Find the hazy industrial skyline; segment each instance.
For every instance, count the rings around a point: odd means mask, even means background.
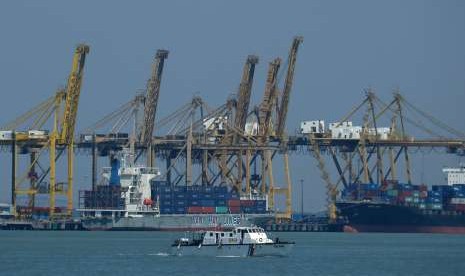
[[[75,45],[81,42],[89,43],[91,50],[87,62],[79,109],[77,131],[87,126],[132,97],[140,89],[145,89],[155,51],[162,48],[171,51],[164,72],[157,118],[161,118],[191,99],[193,95],[200,95],[212,106],[220,105],[237,90],[244,61],[249,53],[259,56],[253,89],[253,104],[257,104],[263,93],[268,62],[277,56],[286,59],[293,35],[304,35],[304,43],[299,51],[287,125],[288,132],[293,134],[303,120],[323,119],[328,122],[337,121],[364,98],[364,89],[371,86],[381,99],[389,100],[394,89],[399,88],[403,95],[418,106],[458,129],[465,130],[463,103],[465,99],[465,3],[461,1],[284,1],[195,1],[139,2],[139,6],[123,1],[65,3],[61,1],[16,1],[0,4],[0,30],[2,41],[0,56],[1,126],[51,95],[59,87],[65,85]],[[291,171],[294,184],[294,208],[299,211],[299,179],[304,178],[306,185],[305,210],[321,210],[324,203],[324,185],[312,156],[292,155],[291,160]],[[432,185],[443,181],[441,166],[458,164],[459,157],[429,154],[415,158],[415,177]],[[1,171],[0,203],[9,201],[10,169],[8,152],[0,152]],[[76,189],[90,186],[87,164],[76,166]],[[79,156],[77,162],[88,162],[85,156]]]

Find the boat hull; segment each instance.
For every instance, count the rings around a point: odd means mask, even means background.
[[[339,214],[347,219],[348,223],[344,228],[344,232],[374,232],[397,233],[436,233],[459,234],[465,234],[465,213],[426,210],[422,210],[415,207],[394,205],[390,204],[362,202],[344,202],[342,203],[337,203]]]
[[[293,243],[270,243],[266,244],[248,244],[204,245],[187,245],[189,246],[173,245],[171,253],[176,256],[199,256],[222,257],[253,257],[276,256],[284,257],[289,255],[294,245]]]
[[[177,215],[167,215],[135,217],[121,217],[117,218],[107,217],[96,218],[96,217],[82,218],[82,225],[84,229],[89,230],[131,231],[189,231],[210,230],[227,229],[239,226],[261,225],[274,218],[271,214],[246,214],[242,215],[238,214],[181,214]]]

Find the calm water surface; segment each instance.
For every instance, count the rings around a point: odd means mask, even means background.
[[[425,275],[465,275],[465,236],[455,235],[397,234],[356,234],[334,233],[274,233],[282,239],[292,240],[297,243],[291,256],[283,258],[278,257],[234,258],[174,257],[168,255],[170,242],[183,233],[137,232],[40,232],[18,231],[0,231],[0,275],[180,275],[262,275]]]

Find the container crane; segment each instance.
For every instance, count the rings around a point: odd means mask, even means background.
[[[153,166],[152,146],[152,137],[154,129],[155,117],[157,109],[158,101],[159,97],[161,80],[164,66],[164,60],[168,57],[169,51],[165,50],[158,50],[155,57],[155,61],[152,68],[152,74],[147,84],[146,100],[144,107],[144,121],[140,135],[140,141],[147,149],[147,165],[151,167]]]
[[[255,67],[259,60],[257,56],[253,55],[249,55],[244,66],[243,71],[242,78],[239,89],[239,94],[237,100],[235,121],[234,125],[237,131],[244,131],[250,103],[251,92],[252,88],[253,80],[255,69]]]
[[[277,58],[271,62],[270,61],[267,77],[265,90],[263,98],[261,103],[259,107],[259,133],[262,138],[262,143],[265,143],[268,138],[271,134],[272,119],[272,115],[273,107],[276,105],[277,95],[276,87],[278,70],[279,70],[281,63],[281,58]]]
[[[297,57],[297,53],[299,46],[303,41],[303,37],[299,36],[295,36],[289,53],[288,60],[288,65],[286,77],[281,99],[279,107],[279,112],[277,120],[276,134],[279,139],[282,139],[283,135],[284,135],[285,125],[287,117],[288,107],[293,82],[295,66]]]
[[[54,216],[55,207],[56,177],[56,145],[65,146],[67,149],[68,167],[67,205],[67,215],[71,217],[73,205],[73,173],[74,151],[73,153],[75,127],[80,93],[82,84],[86,55],[89,53],[90,47],[84,44],[80,44],[76,48],[73,58],[72,67],[68,80],[64,95],[65,101],[64,111],[61,122],[61,129],[58,128],[58,115],[60,99],[56,100],[57,107],[55,110],[54,128],[49,138],[50,144],[50,218]]]

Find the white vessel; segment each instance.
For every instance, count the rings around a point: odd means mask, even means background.
[[[95,191],[80,191],[80,207],[81,221],[84,229],[90,230],[137,231],[189,231],[223,229],[230,229],[237,226],[247,226],[261,224],[274,218],[274,215],[262,209],[260,213],[254,209],[246,214],[238,207],[230,207],[226,205],[230,200],[240,204],[244,202],[249,204],[262,203],[264,209],[266,205],[266,201],[259,198],[248,198],[244,201],[240,198],[232,200],[232,193],[224,189],[217,193],[213,193],[215,188],[201,185],[191,186],[152,186],[152,182],[161,176],[158,169],[135,164],[133,152],[126,149],[121,152],[119,158],[112,159],[112,166],[103,170],[103,183],[97,186]],[[200,205],[204,202],[208,202],[212,205]],[[222,202],[221,207],[216,207],[218,202]],[[199,198],[208,196],[207,200]],[[181,207],[181,212],[176,211]]]
[[[291,242],[280,241],[278,237],[274,240],[270,239],[263,228],[252,226],[254,227],[236,227],[230,231],[206,231],[193,233],[191,238],[184,237],[177,240],[172,244],[172,254],[179,256],[193,255],[200,256],[233,257],[266,256],[288,256],[295,243]]]

